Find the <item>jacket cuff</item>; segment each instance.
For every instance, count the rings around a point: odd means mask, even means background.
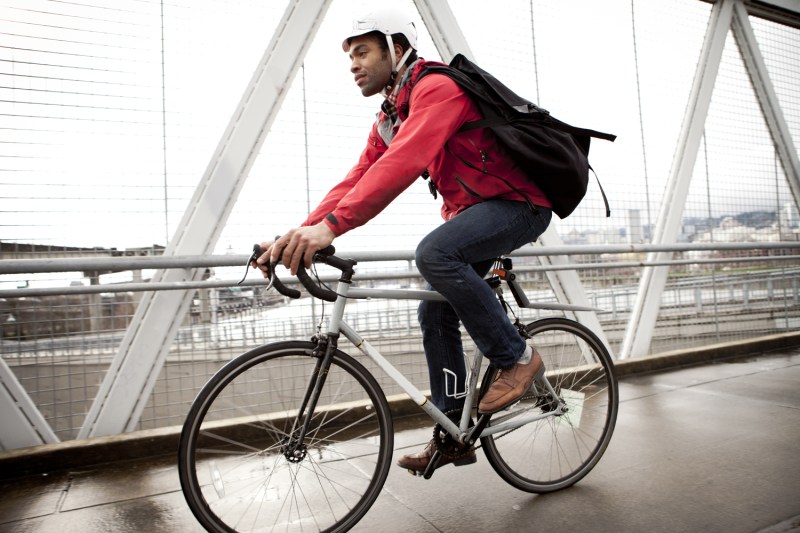
[[[346,228],[345,230],[333,213],[329,213],[323,220],[337,237],[346,232]]]

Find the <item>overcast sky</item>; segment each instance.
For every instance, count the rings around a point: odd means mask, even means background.
[[[162,66],[160,3],[126,1],[95,8],[70,4],[18,0],[0,2],[4,31],[0,33],[0,152],[3,161],[0,236],[5,241],[122,248],[164,244],[175,231],[183,211],[216,146],[283,11],[284,2],[232,2],[176,0],[164,5],[164,45]],[[477,61],[520,93],[569,123],[618,134],[617,142],[594,141],[590,159],[612,204],[612,218],[604,219],[601,197],[592,176],[586,200],[568,220],[555,222],[560,232],[596,230],[613,232],[625,226],[629,208],[641,210],[643,223],[654,221],[670,167],[711,6],[697,0],[634,1],[616,1],[574,0],[559,2],[521,0],[493,3],[490,10],[482,0],[450,2]],[[219,242],[216,253],[246,253],[250,244],[302,222],[306,212],[345,174],[362,149],[381,99],[361,97],[349,74],[347,57],[340,47],[354,13],[361,13],[368,0],[336,0],[331,6],[255,164]],[[701,149],[686,214],[716,216],[754,208],[772,209],[786,199],[785,178],[775,164],[774,151],[733,40],[729,35],[707,127],[708,140]],[[370,224],[340,239],[340,247],[355,249],[413,249],[420,236],[440,222],[438,206],[421,180]],[[796,140],[800,134],[800,104],[795,87],[800,86],[800,32],[757,21],[753,23],[770,67],[780,72],[776,86]],[[428,59],[440,59],[417,13],[420,54]]]

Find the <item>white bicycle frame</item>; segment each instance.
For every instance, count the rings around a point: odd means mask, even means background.
[[[471,409],[464,408],[458,426],[438,408],[373,346],[343,320],[344,310],[349,299],[359,299],[378,298],[447,301],[442,295],[434,291],[402,289],[370,289],[352,288],[348,282],[339,281],[336,290],[338,296],[328,322],[327,331],[328,336],[342,334],[365,355],[375,362],[417,405],[454,438],[463,443],[468,433]],[[563,402],[559,402],[557,407],[546,413],[540,413],[520,411],[492,421],[482,432],[480,437],[515,429],[531,422],[549,417],[561,415],[566,412]],[[477,348],[474,355],[464,398],[465,406],[473,405],[480,375],[480,369],[484,356]],[[525,307],[553,310],[586,310],[585,307],[562,304],[531,304]],[[558,395],[543,375],[539,380],[555,399]]]

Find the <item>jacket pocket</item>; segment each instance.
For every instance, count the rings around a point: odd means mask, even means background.
[[[482,200],[487,200],[471,188],[459,177],[455,178],[463,190],[472,196],[478,198]]]

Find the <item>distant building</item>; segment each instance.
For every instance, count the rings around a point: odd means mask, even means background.
[[[800,227],[800,218],[797,207],[793,202],[787,202],[779,213],[779,220],[781,228],[785,230],[790,229],[795,229]]]
[[[641,221],[641,214],[639,209],[629,209],[627,212],[627,242],[630,244],[639,244],[644,242],[643,229]]]

